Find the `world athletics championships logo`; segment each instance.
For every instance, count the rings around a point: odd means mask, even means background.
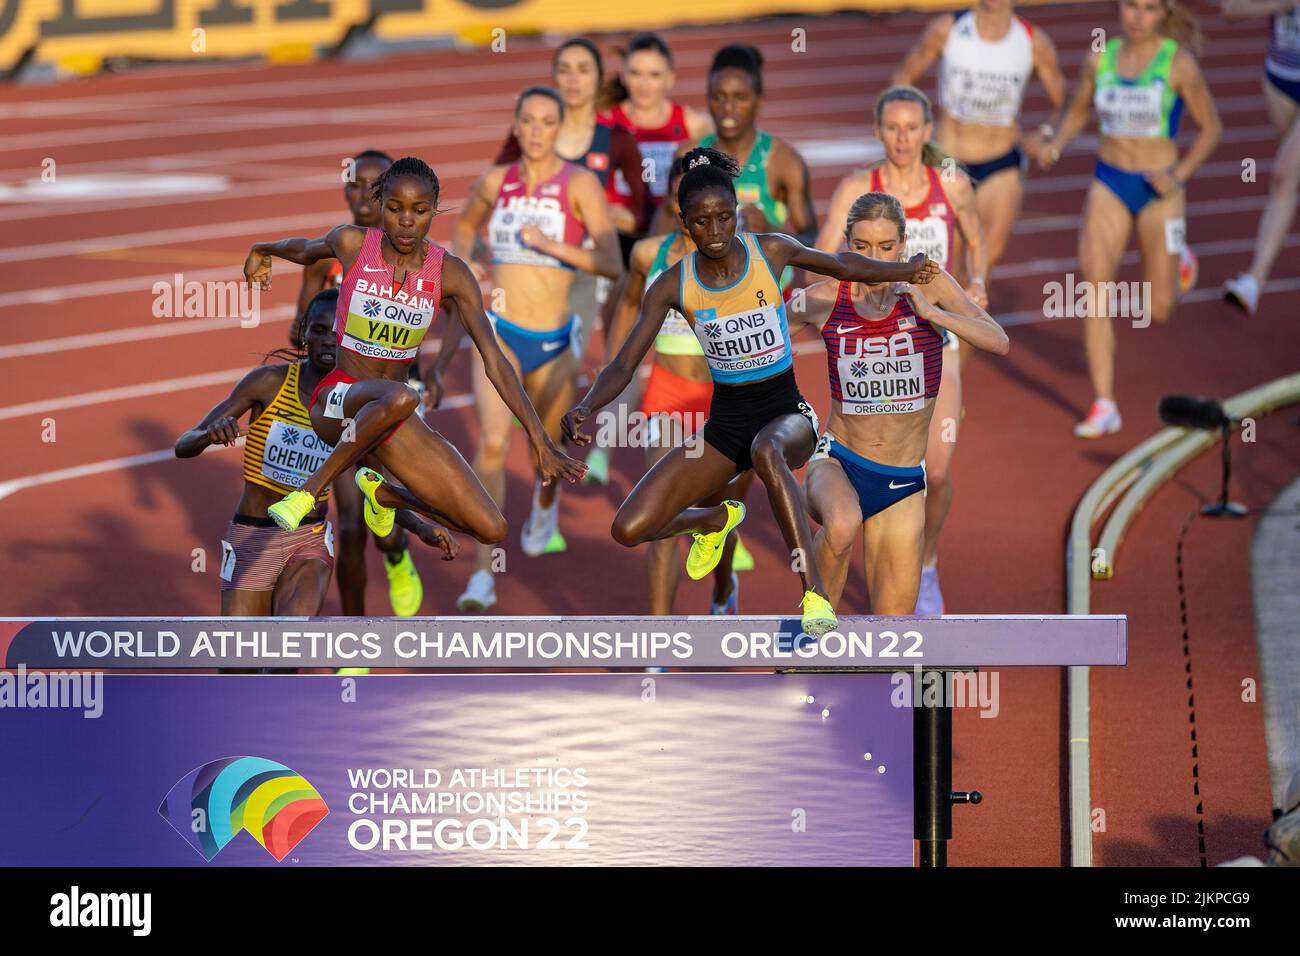
[[[305,778],[283,764],[260,757],[244,756],[218,759],[194,769],[175,784],[159,807],[159,814],[209,862],[242,830],[248,831],[279,863],[331,812],[321,796]]]

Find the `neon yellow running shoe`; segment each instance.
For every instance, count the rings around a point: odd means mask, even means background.
[[[609,484],[609,456],[607,450],[599,446],[592,449],[588,455],[586,461],[588,468],[583,478],[584,484],[601,486]]]
[[[749,571],[753,570],[755,564],[753,555],[743,544],[739,532],[737,532],[735,549],[733,553],[732,566],[733,571],[740,572]]]
[[[297,529],[301,521],[315,509],[315,500],[312,495],[300,490],[296,490],[267,508],[268,514],[284,532],[291,532]]]
[[[693,532],[694,542],[687,556],[686,569],[688,576],[694,580],[700,580],[709,574],[721,560],[722,548],[728,534],[744,520],[746,509],[742,502],[728,500],[722,503],[727,507],[728,518],[723,528],[719,532],[707,533]]]
[[[813,591],[809,590],[805,592],[802,602],[803,615],[801,625],[804,632],[813,637],[818,637],[837,628],[838,622],[834,609],[825,598]]]
[[[397,562],[390,562],[385,555],[384,563],[388,578],[390,602],[395,615],[401,617],[411,617],[418,613],[422,602],[423,594],[422,582],[409,551],[405,550]]]
[[[336,671],[336,675],[341,676],[365,676],[370,674],[370,668],[364,667],[349,667],[347,668],[341,668]]]
[[[364,520],[370,530],[381,537],[389,535],[394,527],[396,509],[382,506],[377,502],[376,493],[385,480],[383,476],[372,469],[363,467],[357,470],[355,481],[365,497]]]
[[[548,541],[542,553],[546,554],[561,553],[567,551],[567,541],[557,527]]]

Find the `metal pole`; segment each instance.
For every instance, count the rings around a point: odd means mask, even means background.
[[[947,841],[952,838],[952,718],[948,689],[950,678],[947,672],[922,670],[914,679],[912,706],[914,713],[914,838],[920,842],[919,858],[921,867],[947,867]],[[932,683],[937,679],[941,687],[940,704],[927,707],[924,696],[925,684]]]

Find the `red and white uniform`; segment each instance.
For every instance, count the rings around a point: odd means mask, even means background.
[[[952,272],[956,216],[955,209],[943,188],[939,173],[932,167],[926,166],[930,189],[922,201],[905,209],[907,224],[907,241],[904,259],[921,252],[948,271]],[[870,191],[885,192],[879,168],[871,170]]]
[[[888,316],[874,321],[863,318],[852,303],[850,282],[841,280],[835,304],[821,331],[826,350],[830,389],[833,399],[841,403],[841,413],[855,415],[908,413],[924,409],[926,401],[937,396],[941,379],[943,342],[938,330],[927,321],[916,316],[906,296],[900,296]]]
[[[667,190],[673,157],[680,143],[690,139],[684,107],[673,101],[667,122],[662,127],[648,128],[636,126],[623,109],[621,104],[614,107],[607,116],[598,117],[631,132],[637,141],[644,161],[648,160],[650,164],[648,170],[651,175],[649,181],[653,203],[656,208],[662,200]]]
[[[384,260],[382,253],[383,230],[368,227],[361,251],[341,281],[335,326],[338,347],[367,358],[406,363],[416,357],[421,341],[431,326],[441,300],[441,276],[445,249],[425,239],[425,264],[418,270],[408,270],[399,286],[395,281],[395,269]]]
[[[518,264],[573,269],[568,264],[526,246],[520,241],[520,228],[527,224],[535,225],[548,239],[580,247],[588,234],[576,215],[569,199],[569,181],[576,166],[565,161],[556,176],[537,185],[530,194],[518,163],[508,166],[487,226],[493,264]]]

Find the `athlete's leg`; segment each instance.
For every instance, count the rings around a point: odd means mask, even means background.
[[[681,573],[680,544],[674,537],[650,541],[647,546],[647,577],[650,611],[651,615],[666,615],[671,613]],[[667,415],[654,415],[658,430],[654,441],[647,442],[646,453],[647,472],[685,440],[685,434],[679,417]],[[733,536],[728,536],[729,543]]]
[[[990,268],[1000,261],[1011,236],[1023,202],[1024,182],[1019,168],[1011,167],[994,173],[983,180],[975,189],[976,206],[982,231],[987,261]]]
[[[1300,188],[1300,106],[1265,80],[1265,97],[1271,119],[1282,140],[1270,174],[1268,199],[1260,219],[1254,253],[1249,272],[1262,290],[1295,216],[1297,201],[1297,192]]]
[[[1079,237],[1079,262],[1084,281],[1096,292],[1102,283],[1113,283],[1117,277],[1120,263],[1132,226],[1132,217],[1122,200],[1100,181],[1094,179],[1089,185]],[[1114,377],[1115,333],[1106,295],[1093,295],[1094,309],[1082,319],[1084,344],[1090,378],[1096,398],[1115,401]]]
[[[818,566],[822,571],[827,588],[827,597],[833,605],[838,605],[845,586],[854,543],[864,524],[857,494],[839,462],[827,456],[809,464],[804,487],[809,515],[821,526],[815,536],[815,552]]]
[[[280,575],[273,593],[273,616],[314,616],[319,614],[327,593],[331,572],[330,566],[322,560],[306,559],[290,562]]]
[[[274,594],[272,590],[260,591],[233,589],[222,589],[221,594],[221,616],[232,616],[264,617],[271,615]]]
[[[324,440],[334,446],[334,450],[299,489],[317,498],[350,465],[354,463],[385,437],[392,429],[412,416],[418,409],[419,399],[415,391],[403,383],[380,379],[370,379],[353,382],[348,389],[341,410],[342,418],[326,417],[325,412],[332,389],[321,392],[310,411],[313,430]]]
[[[664,456],[637,484],[616,513],[611,532],[615,540],[627,547],[634,547],[648,541],[667,538],[693,531],[720,532],[727,522],[728,512],[724,506],[697,507],[696,503],[726,487],[736,473],[735,463],[697,435]]]
[[[917,493],[901,500],[866,520],[863,525],[863,534],[867,584],[871,600],[871,613],[877,615],[912,615],[917,603],[922,564],[921,558],[926,536],[927,507],[924,494]]]
[[[346,616],[361,616],[365,614],[364,598],[367,581],[365,558],[365,546],[368,533],[363,514],[363,496],[352,477],[350,469],[333,483],[332,490],[337,509],[338,551],[336,562],[337,577],[342,613]]]
[[[1146,310],[1145,318],[1161,324],[1169,322],[1178,299],[1178,274],[1180,251],[1177,247],[1171,251],[1168,242],[1166,223],[1184,217],[1185,194],[1181,190],[1171,196],[1152,200],[1139,213],[1137,219],[1137,234],[1145,287],[1150,289],[1149,300],[1143,304]]]
[[[374,455],[406,488],[399,488],[389,481],[380,486],[377,497],[381,506],[409,508],[453,529],[469,535],[485,545],[504,540],[508,530],[505,518],[473,470],[455,447],[417,416],[412,416],[390,439],[375,450]]]
[[[473,392],[479,427],[479,434],[473,469],[477,479],[490,495],[499,512],[504,509],[506,488],[506,457],[510,447],[513,415],[488,378],[481,357],[475,349],[473,355]],[[475,569],[487,571],[491,567],[493,548],[489,543],[479,543],[475,549]],[[519,373],[519,365],[508,345],[502,342],[501,349]]]
[[[956,354],[948,347],[942,350],[942,379],[930,422],[925,460],[927,492],[925,499],[925,550],[924,563],[928,566],[936,565],[939,538],[950,509],[953,495],[951,476],[951,463],[955,451],[962,413],[962,388],[960,363]]]
[[[565,349],[561,355],[534,370],[523,378],[525,390],[533,404],[546,432],[558,446],[562,436],[561,422],[564,415],[574,404],[576,387],[575,380],[578,369],[578,359],[571,349]],[[553,482],[540,490],[539,501],[542,507],[549,508],[555,501],[559,488],[559,482]]]
[[[750,446],[755,473],[765,486],[772,509],[791,555],[793,568],[799,573],[804,590],[827,595],[816,559],[812,533],[801,491],[792,469],[802,467],[814,451],[817,439],[812,423],[803,414],[794,413],[781,416],[764,426]]]

